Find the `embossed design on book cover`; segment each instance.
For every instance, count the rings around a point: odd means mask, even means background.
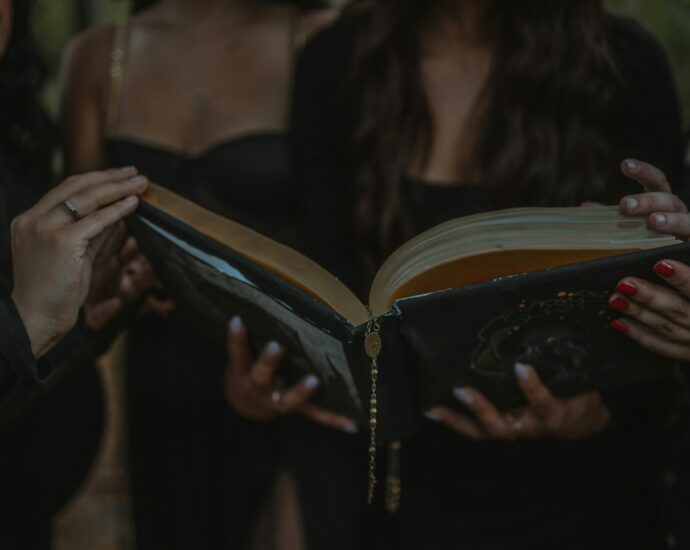
[[[540,365],[542,374],[550,378],[559,376],[578,377],[585,381],[589,377],[585,367],[590,363],[593,337],[597,333],[607,330],[611,315],[607,307],[609,292],[583,290],[575,292],[560,291],[554,297],[544,300],[526,300],[502,313],[484,326],[479,333],[479,342],[472,355],[471,369],[478,376],[495,379],[508,379],[513,377],[514,362],[518,361]]]

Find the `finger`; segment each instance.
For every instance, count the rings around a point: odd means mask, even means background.
[[[621,163],[621,170],[625,176],[636,181],[644,187],[646,191],[659,191],[669,193],[671,192],[671,188],[664,173],[653,165],[634,159],[627,159]]]
[[[521,363],[515,363],[515,370],[517,381],[529,404],[529,408],[539,417],[543,420],[551,419],[558,414],[560,407],[559,402],[541,381],[536,371],[532,366]]]
[[[282,397],[282,405],[285,411],[293,411],[306,402],[316,391],[320,385],[319,379],[314,375],[307,375],[298,383],[283,392]]]
[[[97,269],[93,269],[92,273],[89,291],[87,299],[87,303],[94,303],[104,301],[105,299],[114,297],[117,293],[113,283],[118,280],[120,268],[119,260],[115,257],[111,257],[109,261],[100,264]]]
[[[137,170],[133,167],[126,167],[124,168],[93,172],[73,176],[67,179],[62,183],[47,193],[41,198],[32,210],[39,214],[44,214],[66,200],[70,199],[84,189],[92,186],[99,185],[111,182],[118,182],[129,179],[137,175]]]
[[[639,216],[655,214],[660,215],[664,213],[687,213],[687,207],[677,196],[669,193],[653,192],[643,194],[629,195],[622,198],[619,204],[620,209],[623,214]]]
[[[277,342],[271,341],[265,346],[256,362],[251,369],[250,374],[251,379],[257,389],[268,389],[274,385],[275,374],[281,360],[285,354],[284,348]]]
[[[101,264],[108,262],[112,259],[116,259],[119,266],[123,264],[119,253],[122,249],[128,237],[127,229],[124,222],[120,221],[112,226],[109,230],[105,231],[93,241],[93,246],[96,251],[95,267],[97,267]]]
[[[315,422],[330,428],[343,431],[349,434],[355,434],[359,431],[356,423],[348,418],[325,410],[308,403],[304,403],[298,407],[296,411]]]
[[[662,335],[669,340],[681,343],[686,342],[690,343],[690,330],[651,310],[625,298],[625,297],[619,294],[614,294],[609,301],[609,305],[611,308],[621,312],[641,324],[651,328]],[[687,301],[679,295],[675,295],[674,299],[686,303],[679,307],[679,311],[682,307],[688,308]]]
[[[686,240],[690,239],[690,214],[682,213],[656,212],[648,216],[647,223],[649,228],[657,232],[674,236],[680,239]]]
[[[477,422],[485,434],[493,438],[504,439],[512,439],[514,436],[514,428],[490,401],[478,391],[470,388],[457,388],[453,391],[454,397],[472,411],[475,417]]]
[[[128,264],[122,271],[122,275],[119,287],[119,292],[121,295],[135,298],[139,297],[143,292],[156,288],[159,283],[158,279],[154,272],[150,269],[149,264],[140,256]]]
[[[72,196],[70,200],[78,213],[80,219],[87,217],[101,208],[112,204],[129,196],[136,196],[142,194],[148,185],[148,180],[143,176],[139,176],[126,180],[89,187]],[[60,203],[47,214],[49,222],[62,225],[71,223],[75,220],[64,204]]]
[[[104,329],[109,324],[111,320],[122,312],[124,305],[123,301],[118,297],[114,297],[99,303],[85,308],[86,323],[89,328],[96,331]]]
[[[486,434],[479,424],[468,416],[445,407],[434,407],[424,416],[433,421],[438,422],[459,433],[473,440],[481,440],[486,439]]]
[[[134,238],[130,236],[126,241],[120,253],[120,258],[122,263],[126,264],[133,260],[141,254],[138,244]]]
[[[102,231],[133,213],[136,209],[138,205],[138,198],[135,196],[129,196],[109,206],[95,212],[68,227],[68,230],[82,239],[90,241],[99,235]]]
[[[638,311],[634,306],[651,311],[686,329],[690,329],[690,302],[676,290],[636,278],[629,277],[622,280],[616,287],[616,292],[609,303],[613,308],[626,313],[630,310],[634,313]],[[687,282],[683,280],[690,268],[684,265],[681,273],[679,262],[672,263],[663,261],[657,264],[653,270],[658,274],[662,272],[667,275],[661,276],[664,280],[672,279],[687,292]]]
[[[657,354],[667,358],[686,361],[690,361],[690,349],[688,344],[683,345],[675,342],[671,342],[652,329],[644,326],[631,319],[618,319],[611,322],[611,328],[616,331],[631,338],[647,349]]]
[[[534,439],[543,437],[545,432],[545,427],[543,418],[537,413],[535,409],[528,407],[522,411],[517,415],[513,417],[513,422],[517,437],[524,439]]]
[[[140,316],[155,315],[165,318],[166,317],[176,310],[176,303],[171,300],[161,300],[149,295],[146,298],[145,302],[139,313]]]
[[[253,358],[249,349],[247,330],[239,316],[235,316],[231,320],[228,327],[228,347],[229,367],[231,371],[240,376],[247,375],[253,361]]]
[[[663,260],[654,265],[653,270],[660,278],[677,289],[685,297],[690,298],[690,266],[681,262],[673,260]]]

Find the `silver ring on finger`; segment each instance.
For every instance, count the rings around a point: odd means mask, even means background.
[[[63,204],[68,211],[72,217],[74,221],[78,221],[82,218],[81,217],[74,203],[71,199],[66,199],[68,200],[63,201]]]
[[[271,395],[271,400],[276,411],[282,413],[286,412],[286,408],[283,399],[283,392],[279,390],[274,390]]]

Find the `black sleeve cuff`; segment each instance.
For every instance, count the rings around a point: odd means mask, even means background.
[[[30,382],[41,382],[38,371],[37,362],[32,352],[30,339],[23,322],[11,298],[0,299],[0,361],[5,365],[0,365],[13,371],[19,379]]]

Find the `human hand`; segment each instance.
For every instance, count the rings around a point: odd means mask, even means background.
[[[139,253],[136,247],[137,254],[126,266],[123,272],[119,287],[120,294],[126,297],[129,302],[133,302],[145,294],[144,302],[138,312],[139,316],[156,315],[165,318],[177,308],[173,300],[153,291],[163,291],[163,285],[153,270],[151,265],[143,254]]]
[[[690,268],[684,263],[672,260],[664,260],[657,263],[653,269],[657,276],[674,288],[659,285],[634,277],[627,277],[620,281],[609,301],[609,306],[627,316],[611,322],[612,328],[636,341],[647,349],[668,358],[690,361]]]
[[[664,173],[650,164],[632,159],[627,159],[621,165],[623,174],[641,184],[645,193],[627,196],[620,200],[620,210],[624,215],[647,216],[648,227],[658,232],[673,235],[684,240],[690,239],[690,215],[686,206],[681,199],[672,193],[671,188]]]
[[[99,280],[110,259],[108,255],[122,238],[122,229],[118,229],[117,223],[136,209],[139,195],[145,191],[147,179],[138,175],[135,168],[125,168],[71,177],[45,195],[34,207],[17,217],[12,223],[12,250],[14,285],[12,298],[29,335],[33,352],[36,357],[43,355],[73,327],[91,289],[92,278],[96,264]]]
[[[230,406],[237,412],[248,419],[258,421],[269,421],[280,415],[290,413],[299,413],[323,425],[350,433],[356,433],[357,427],[353,421],[315,406],[308,403],[309,398],[316,392],[321,382],[313,375],[307,375],[298,383],[288,388],[283,387],[277,382],[276,371],[286,351],[276,342],[271,342],[266,345],[257,360],[252,356],[248,343],[248,331],[239,317],[234,317],[230,323],[228,331],[228,344],[229,362],[225,377],[226,398]]]
[[[528,406],[518,411],[502,412],[477,390],[470,388],[459,388],[454,391],[454,396],[471,411],[472,415],[465,414],[440,406],[432,408],[427,414],[428,419],[440,422],[459,433],[473,440],[513,440],[519,438],[533,439],[538,438],[551,438],[572,440],[581,439],[595,435],[603,431],[610,421],[610,414],[597,391],[566,398],[556,398],[543,384],[534,368],[530,366],[517,363],[515,367],[518,382],[528,402]]]

